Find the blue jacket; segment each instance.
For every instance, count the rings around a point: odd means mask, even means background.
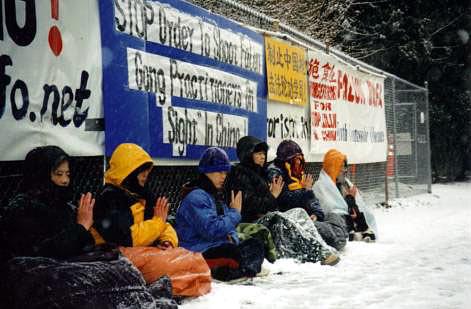
[[[224,214],[218,215],[214,196],[199,187],[190,192],[182,201],[180,206],[177,211],[175,228],[177,232],[180,246],[189,250],[197,252],[203,252],[210,248],[230,242],[227,236],[231,237],[234,243],[238,244],[239,240],[235,229],[237,225],[241,220],[241,216],[237,210],[230,208],[223,202],[222,207]]]

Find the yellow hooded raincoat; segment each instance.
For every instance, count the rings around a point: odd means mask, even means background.
[[[144,164],[153,162],[150,156],[140,146],[133,144],[120,144],[111,156],[110,167],[105,174],[105,186],[98,196],[94,211],[95,230],[93,233],[96,243],[111,242],[120,245],[120,250],[141,272],[148,283],[153,282],[163,275],[168,275],[172,281],[173,293],[180,296],[197,296],[209,293],[211,286],[210,270],[201,254],[178,248],[178,239],[175,231],[169,223],[163,222],[161,218],[154,216],[151,200],[130,191],[123,186],[123,181],[137,169]],[[164,250],[153,246],[168,241],[174,247]]]

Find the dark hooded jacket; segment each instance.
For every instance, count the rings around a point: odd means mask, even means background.
[[[75,206],[71,203],[72,195],[70,188],[57,186],[51,180],[51,172],[61,163],[70,159],[61,148],[54,146],[37,147],[29,152],[24,162],[23,182],[21,188],[21,192],[10,201],[5,211],[5,215],[2,219],[2,237],[5,245],[3,247],[7,253],[3,258],[9,258],[17,256],[38,256],[58,258],[67,258],[78,255],[94,246],[94,240],[91,234],[81,225],[76,222],[76,215]]]
[[[112,243],[123,246],[148,246],[158,242],[169,241],[174,247],[178,247],[178,240],[175,231],[170,224],[163,222],[161,218],[155,217],[153,212],[155,197],[137,184],[137,175],[143,164],[152,166],[153,162],[150,156],[140,146],[133,144],[120,144],[114,152],[110,160],[110,166],[105,175],[105,186],[97,196],[94,212],[94,226],[98,233],[94,233],[95,240],[99,243],[103,242]]]
[[[317,219],[322,221],[324,217],[324,213],[319,204],[318,200],[312,190],[306,190],[302,185],[302,176],[298,176],[293,175],[291,163],[293,158],[297,155],[302,155],[302,150],[294,141],[288,140],[284,140],[278,147],[277,152],[277,156],[274,161],[270,163],[267,169],[268,179],[269,181],[275,177],[282,176],[285,184],[281,193],[277,200],[280,211],[286,211],[290,209],[299,207],[305,209],[309,215],[316,215]],[[304,176],[304,171],[301,172]]]
[[[264,168],[254,163],[252,157],[253,153],[261,150],[268,151],[268,146],[265,142],[255,137],[247,136],[239,140],[237,147],[237,154],[240,161],[231,171],[226,180],[225,188],[226,192],[226,196],[231,197],[231,189],[235,192],[242,191],[243,196],[242,209],[241,213],[242,217],[242,222],[252,223],[264,215],[269,212],[278,210],[277,201],[270,191],[269,186],[266,180]]]

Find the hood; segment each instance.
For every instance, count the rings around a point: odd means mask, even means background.
[[[198,167],[199,172],[202,173],[222,172],[224,171],[229,172],[231,168],[231,164],[228,156],[226,152],[222,149],[218,147],[208,147],[203,153],[200,159]]]
[[[129,143],[125,143],[118,146],[113,153],[110,160],[110,165],[109,169],[105,172],[105,183],[110,184],[117,186],[121,186],[123,180],[139,167],[146,163],[153,163],[152,159],[148,153],[138,145]]]
[[[345,161],[346,161],[347,157],[342,153],[334,149],[331,149],[325,154],[323,162],[323,169],[329,176],[333,181],[335,184],[337,177],[342,169]]]
[[[51,179],[51,172],[55,169],[62,163],[70,160],[69,156],[60,148],[56,146],[44,146],[35,148],[27,154],[24,163],[23,180],[21,190],[37,198],[51,206],[56,207],[62,207],[66,203],[72,200],[73,194],[72,186],[70,184],[67,186],[60,186],[53,183]]]
[[[297,155],[303,154],[301,147],[294,141],[292,140],[283,140],[279,145],[277,149],[276,156],[277,159],[281,161],[285,161],[285,162],[290,160]]]
[[[256,149],[258,151],[262,150],[267,153],[269,147],[266,142],[255,137],[251,136],[245,136],[238,141],[237,146],[237,155],[241,163],[253,163],[252,156]]]

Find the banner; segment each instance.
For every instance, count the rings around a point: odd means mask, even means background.
[[[183,1],[106,0],[100,2],[103,66],[103,98],[106,120],[106,154],[110,155],[117,145],[124,142],[138,143],[154,157],[165,159],[171,158],[198,159],[207,146],[218,146],[226,149],[231,159],[237,159],[235,149],[238,139],[249,134],[266,139],[266,85],[264,73],[264,60],[263,37],[233,22]]]
[[[26,0],[22,1],[6,0],[0,2],[0,123],[1,139],[0,156],[1,160],[23,160],[27,152],[36,146],[57,145],[73,156],[83,156],[104,155],[104,134],[100,125],[103,120],[101,82],[102,78],[98,5],[96,0],[82,0],[42,1]]]
[[[333,57],[317,51],[308,51],[309,65],[308,71],[309,77],[309,88],[311,119],[311,153],[316,154],[325,154],[329,149],[334,148],[346,154],[350,163],[366,163],[386,161],[387,146],[384,98],[384,78],[375,75],[362,72],[337,60]]]
[[[268,98],[270,100],[291,104],[306,105],[307,101],[306,57],[306,52],[304,48],[290,45],[288,42],[265,36],[265,48],[267,68]]]
[[[267,108],[267,142],[270,147],[268,154],[268,161],[273,160],[276,156],[276,150],[278,146],[283,140],[288,139],[294,140],[302,149],[307,161],[311,161],[310,154],[310,123],[308,106],[303,106],[289,105],[282,103],[269,102]]]

